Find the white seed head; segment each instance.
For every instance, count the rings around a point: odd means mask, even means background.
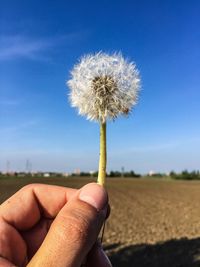
[[[127,115],[131,110],[137,101],[138,92],[140,88],[140,82],[139,73],[134,63],[124,59],[120,53],[111,55],[100,52],[93,55],[89,55],[83,56],[78,64],[74,66],[73,70],[71,72],[71,78],[67,83],[67,84],[71,90],[70,95],[72,106],[79,108],[79,114],[86,115],[88,119],[92,120],[105,122],[108,119],[115,119],[117,116],[122,114]]]

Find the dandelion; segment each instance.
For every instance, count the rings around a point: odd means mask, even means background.
[[[140,87],[140,80],[138,71],[135,64],[124,59],[120,53],[111,55],[100,52],[99,53],[83,56],[78,64],[74,66],[73,70],[71,72],[71,78],[67,83],[70,89],[70,98],[72,106],[78,108],[79,114],[84,115],[90,120],[100,122],[100,155],[99,162],[98,183],[104,186],[106,174],[106,120],[115,120],[120,115],[128,115],[131,111],[133,107],[137,102],[138,94]]]

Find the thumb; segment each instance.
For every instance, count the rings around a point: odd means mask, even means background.
[[[43,243],[28,265],[28,267],[36,266],[51,267],[79,267],[96,241],[102,225],[106,217],[106,213],[108,202],[108,197],[104,188],[96,183],[92,183],[85,186],[78,191],[60,211],[52,224],[48,233]]]

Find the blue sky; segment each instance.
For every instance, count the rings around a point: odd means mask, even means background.
[[[139,102],[130,118],[120,118],[113,123],[108,123],[108,170],[115,169],[120,170],[123,165],[126,171],[132,169],[138,172],[144,173],[150,170],[166,172],[171,170],[194,169],[200,169],[200,109],[199,104],[200,90],[200,2],[196,0],[188,1],[129,0],[75,1],[1,0],[0,5],[0,170],[6,170],[6,161],[10,160],[10,170],[24,170],[27,158],[31,161],[33,170],[72,171],[77,168],[84,170],[96,170],[98,166],[99,134],[98,124],[87,121],[84,117],[78,116],[76,110],[71,107],[67,98],[68,90],[64,82],[69,78],[69,72],[81,55],[102,50],[109,53],[116,51],[122,51],[123,55],[136,62],[142,78],[142,89]]]

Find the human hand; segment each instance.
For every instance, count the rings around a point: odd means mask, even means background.
[[[80,267],[83,263],[88,267],[110,267],[111,264],[103,251],[96,241],[103,223],[106,217],[108,205],[108,199],[107,194],[102,186],[92,183],[83,187],[79,190],[55,186],[38,184],[34,184],[26,186],[20,190],[0,206],[0,266],[5,267],[25,266],[32,267]]]

